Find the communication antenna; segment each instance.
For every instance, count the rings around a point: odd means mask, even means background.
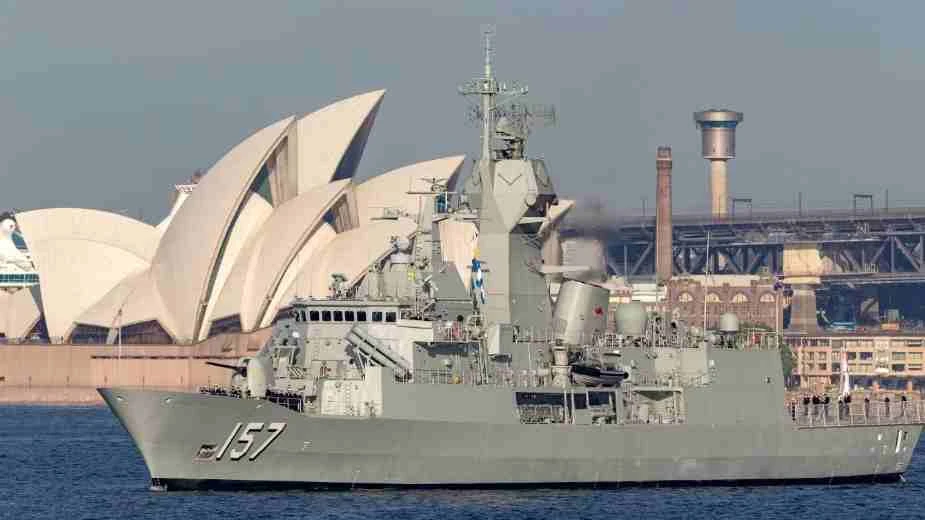
[[[483,27],[484,43],[484,70],[482,76],[470,80],[457,88],[460,94],[466,96],[478,96],[479,104],[469,109],[469,119],[482,122],[481,145],[481,160],[489,162],[492,158],[492,151],[491,142],[494,135],[495,126],[498,116],[496,108],[498,102],[518,96],[527,95],[528,87],[517,82],[498,83],[493,75],[492,66],[492,60],[493,52],[492,41],[495,31],[493,26]]]

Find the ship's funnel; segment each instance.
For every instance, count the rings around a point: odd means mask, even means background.
[[[606,325],[606,317],[609,298],[609,290],[574,280],[567,280],[562,284],[557,297],[554,315],[555,338],[558,342],[575,345],[590,342],[594,335],[604,332]]]

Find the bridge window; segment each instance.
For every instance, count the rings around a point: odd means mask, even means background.
[[[738,293],[733,296],[731,303],[738,304],[748,303],[748,297],[743,293]]]
[[[367,320],[367,315],[366,311],[357,311],[356,316],[356,321],[361,322],[366,322]]]
[[[319,311],[309,311],[309,317],[311,321],[315,321],[315,322],[320,320],[320,316]]]
[[[372,321],[375,322],[381,322],[382,320],[382,312],[378,311],[374,311],[373,313],[372,311]]]
[[[344,313],[344,317],[345,321],[352,322],[356,319],[355,318],[354,311],[345,311]]]
[[[331,321],[331,311],[326,310],[322,310],[321,313],[322,321],[327,322]]]
[[[343,312],[338,310],[339,311],[333,311],[333,321],[338,322],[342,322],[343,320]]]
[[[693,301],[693,296],[688,292],[683,292],[678,296],[678,301],[682,303],[687,303]]]
[[[775,299],[774,295],[771,293],[765,293],[760,296],[759,302],[764,303],[772,303],[776,300]]]
[[[709,303],[721,303],[722,301],[720,297],[717,293],[708,293],[706,297],[706,301]]]
[[[387,312],[385,316],[385,321],[391,323],[397,322],[396,321],[396,313],[394,312]]]

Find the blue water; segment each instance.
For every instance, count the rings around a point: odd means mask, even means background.
[[[799,517],[851,519],[856,518],[922,518],[925,513],[925,449],[919,448],[905,482],[893,484],[818,486],[732,487],[661,489],[461,491],[449,490],[257,493],[163,493],[150,491],[148,470],[123,429],[106,408],[0,407],[0,518],[109,519],[121,518],[220,520],[246,516],[251,519],[332,518],[405,520],[415,518],[439,518],[443,520],[499,518],[529,519],[540,518],[690,518]]]

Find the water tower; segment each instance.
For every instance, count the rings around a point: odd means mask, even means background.
[[[702,156],[710,162],[710,184],[711,212],[714,217],[726,217],[727,213],[728,190],[727,183],[727,161],[735,157],[735,134],[736,128],[743,120],[743,113],[724,109],[709,109],[694,113],[694,119],[702,135]]]

